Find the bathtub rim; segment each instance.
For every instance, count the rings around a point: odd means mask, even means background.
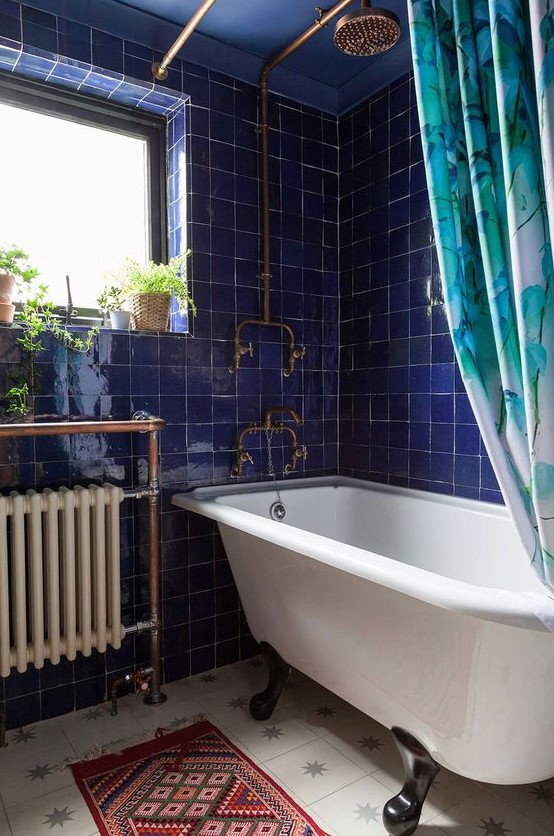
[[[217,502],[217,497],[261,492],[274,493],[274,482],[253,481],[243,483],[193,488],[173,495],[171,500],[174,505],[210,518],[217,522],[341,570],[438,607],[507,626],[549,633],[549,628],[541,619],[544,608],[554,617],[554,600],[545,592],[543,597],[532,591],[517,592],[475,585],[404,563],[398,572],[399,561],[359,547],[343,544],[339,541],[261,516],[255,513]],[[340,476],[300,478],[277,482],[278,489],[285,494],[294,489],[325,487],[351,487],[363,490],[417,498],[503,519],[510,519],[510,512],[502,505]]]

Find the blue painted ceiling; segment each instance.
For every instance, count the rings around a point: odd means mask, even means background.
[[[411,68],[406,0],[375,0],[374,5],[388,8],[399,16],[402,27],[401,39],[395,47],[379,56],[365,57],[349,57],[335,48],[332,37],[335,19],[290,56],[271,74],[270,89],[333,113],[342,113],[381,89]],[[219,0],[208,12],[179,54],[180,58],[223,72],[256,84],[264,63],[312,25],[317,16],[314,0],[276,0],[272,3],[262,0]],[[33,0],[33,5],[55,11],[122,36],[147,43],[165,52],[200,4],[200,0],[64,0]],[[355,0],[342,14],[359,7],[359,0]]]
[[[314,36],[284,62],[283,69],[287,75],[293,73],[298,76],[296,87],[304,92],[301,97],[318,106],[323,105],[322,98],[329,101],[328,109],[343,111],[392,81],[410,68],[408,25],[406,0],[376,0],[375,5],[383,6],[395,12],[401,20],[402,34],[400,43],[384,55],[365,58],[347,56],[335,47],[332,39],[334,20]],[[210,66],[216,57],[215,68],[221,69],[222,48],[226,47],[239,50],[251,59],[240,61],[241,65],[248,64],[253,67],[257,58],[260,69],[267,60],[309,27],[317,17],[314,0],[280,0],[270,3],[259,0],[218,0],[198,26],[197,33],[207,39],[201,46],[205,64]],[[199,0],[111,0],[114,6],[136,9],[163,20],[182,26],[186,24],[199,5]],[[290,77],[282,92],[290,94],[295,82]],[[184,47],[180,56],[186,59],[194,44]],[[354,2],[346,11],[358,9],[358,2]],[[232,58],[230,54],[228,72],[233,71]],[[199,60],[197,54],[199,42],[194,47],[195,60]],[[272,87],[280,89],[277,81]]]

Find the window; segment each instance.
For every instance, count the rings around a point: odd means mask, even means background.
[[[56,304],[66,305],[67,299],[65,275],[70,275],[73,304],[75,308],[95,308],[97,297],[104,283],[104,273],[118,268],[126,256],[141,260],[166,260],[165,159],[165,119],[147,113],[65,91],[54,90],[39,83],[1,78],[0,83],[0,180],[2,187],[0,206],[0,241],[14,242],[29,253],[31,263],[39,268],[41,281],[49,285],[51,297]]]

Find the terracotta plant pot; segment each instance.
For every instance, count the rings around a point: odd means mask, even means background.
[[[0,272],[0,303],[11,303],[15,290],[15,278],[9,273]]]
[[[0,304],[0,323],[9,324],[13,323],[14,316],[15,310],[15,305],[2,301]]]

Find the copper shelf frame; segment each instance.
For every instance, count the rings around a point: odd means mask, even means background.
[[[259,276],[263,286],[263,311],[261,319],[244,319],[237,326],[234,339],[234,354],[233,363],[228,367],[231,373],[238,371],[242,356],[248,354],[252,357],[254,353],[254,348],[251,342],[245,344],[241,342],[241,333],[244,327],[251,325],[277,327],[286,332],[289,338],[289,352],[288,363],[282,373],[287,378],[294,370],[296,361],[304,358],[306,351],[305,347],[296,346],[294,333],[291,327],[282,321],[271,319],[270,300],[271,267],[270,258],[270,191],[269,168],[269,80],[270,72],[354,1],[352,0],[341,0],[328,10],[317,7],[318,17],[312,25],[286,47],[277,53],[266,63],[261,72],[259,86],[259,109],[260,119],[258,130],[261,137],[262,169],[262,209],[261,213],[262,229],[262,270]]]
[[[18,438],[49,435],[54,436],[83,434],[148,433],[148,450],[147,454],[148,468],[147,485],[132,489],[123,490],[125,498],[148,498],[149,506],[148,524],[149,542],[149,620],[125,627],[125,635],[146,632],[150,632],[150,659],[151,677],[150,692],[145,698],[145,702],[152,705],[158,705],[166,701],[167,697],[161,690],[161,618],[159,573],[160,563],[160,528],[159,433],[165,426],[166,422],[161,418],[137,412],[130,420],[68,421],[38,423],[0,424],[0,438]]]

